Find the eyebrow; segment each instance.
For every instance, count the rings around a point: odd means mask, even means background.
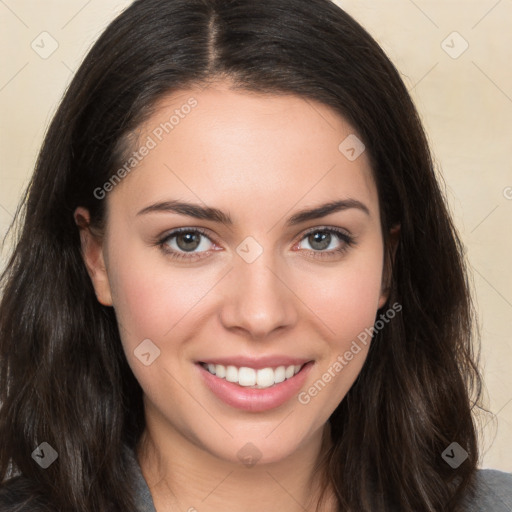
[[[188,216],[203,220],[207,220],[220,223],[229,226],[233,225],[233,221],[231,217],[220,209],[174,200],[155,203],[148,206],[138,212],[136,216],[157,212],[170,212]],[[357,209],[370,216],[370,212],[367,206],[355,199],[345,199],[325,203],[310,209],[305,209],[296,213],[287,220],[286,225],[293,226],[307,221],[321,218],[330,214],[351,209]]]

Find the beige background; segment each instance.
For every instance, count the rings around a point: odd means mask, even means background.
[[[483,454],[480,466],[512,471],[512,277],[512,136],[512,0],[348,0],[336,2],[358,20],[379,42],[401,72],[422,116],[440,169],[447,185],[449,202],[466,247],[473,272],[475,292],[482,329],[482,360],[490,410],[496,414],[496,421],[484,420],[485,428],[481,443]],[[1,131],[0,142],[0,235],[5,233],[30,174],[47,125],[66,86],[87,50],[112,18],[131,2],[118,0],[0,0],[1,45],[0,92]],[[58,45],[50,56],[43,54]],[[2,261],[7,257],[4,249]]]

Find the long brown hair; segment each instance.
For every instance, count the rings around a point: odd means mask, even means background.
[[[341,511],[388,510],[426,512],[457,510],[462,496],[471,486],[478,460],[476,431],[471,410],[479,403],[481,383],[473,347],[473,313],[462,247],[446,206],[419,117],[397,70],[371,36],[346,13],[328,0],[137,0],[111,23],[87,55],[71,83],[51,123],[18,214],[20,233],[2,279],[3,294],[0,306],[0,482],[19,474],[18,486],[36,510],[113,511],[134,511],[133,489],[126,476],[124,446],[135,447],[144,429],[142,390],[125,360],[114,311],[98,303],[81,255],[79,234],[72,215],[77,206],[88,207],[94,227],[105,223],[105,202],[93,192],[107,182],[125,159],[130,134],[146,119],[159,99],[176,89],[228,77],[240,90],[297,95],[327,104],[356,128],[370,155],[379,195],[383,234],[399,223],[401,232],[393,268],[389,303],[403,306],[399,316],[375,332],[366,362],[355,383],[330,418],[333,446],[325,457],[326,481],[334,487]],[[31,453],[44,441],[57,451],[59,459],[45,470],[34,463]],[[455,440],[469,455],[457,469],[452,469],[440,455]]]

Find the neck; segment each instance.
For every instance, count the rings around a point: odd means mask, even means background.
[[[328,423],[304,445],[284,459],[273,463],[249,465],[223,460],[209,453],[174,430],[162,432],[148,424],[138,444],[136,453],[143,475],[150,489],[157,512],[181,510],[189,512],[216,512],[221,509],[225,512],[276,510],[287,512],[332,512],[336,510],[336,500],[332,489],[328,486],[325,499],[320,507],[321,486],[324,469],[323,458],[331,446],[330,427]]]

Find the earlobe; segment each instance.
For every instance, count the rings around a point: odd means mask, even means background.
[[[98,234],[93,232],[90,223],[90,216],[88,210],[82,207],[77,207],[74,213],[74,219],[79,229],[80,235],[82,256],[89,275],[91,279],[98,301],[103,305],[108,306],[112,306],[112,299],[110,285],[105,263],[104,254],[103,239]]]
[[[390,231],[388,235],[387,244],[388,249],[385,255],[383,274],[382,278],[381,295],[379,299],[378,308],[379,309],[383,307],[387,301],[389,297],[392,282],[393,266],[399,242],[400,232],[400,225],[395,225]]]

